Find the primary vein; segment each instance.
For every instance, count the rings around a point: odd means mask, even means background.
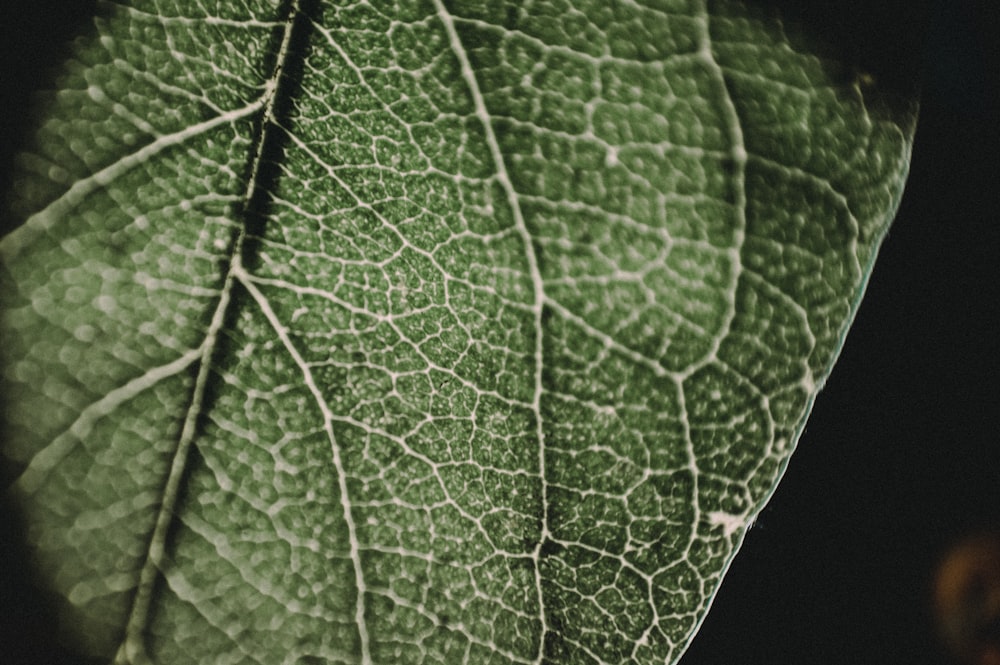
[[[260,129],[255,139],[246,189],[242,198],[244,221],[232,245],[220,295],[200,349],[199,366],[190,401],[164,486],[162,496],[126,625],[123,639],[115,658],[115,663],[150,662],[145,641],[155,582],[162,569],[169,528],[177,513],[177,503],[182,491],[182,484],[191,446],[198,433],[198,424],[206,404],[206,397],[213,358],[219,350],[220,337],[229,315],[237,273],[242,270],[241,257],[247,233],[247,217],[254,211],[248,210],[261,196],[262,166],[271,132],[277,127],[276,106],[280,103],[284,70],[291,53],[290,46],[294,28],[301,10],[301,0],[294,0],[284,22],[284,29],[273,72],[265,84],[261,99],[245,108],[262,109]],[[186,137],[183,130],[172,136]],[[232,113],[221,117],[232,119]]]
[[[154,584],[162,564],[169,527],[175,516],[176,504],[182,489],[182,481],[191,445],[197,432],[197,425],[205,400],[206,389],[211,371],[211,359],[217,347],[219,335],[225,322],[225,317],[230,303],[233,281],[231,271],[227,278],[200,351],[199,368],[192,395],[164,488],[153,531],[147,547],[147,555],[141,569],[135,595],[126,626],[124,638],[115,658],[115,663],[144,662],[149,661],[144,642]]]

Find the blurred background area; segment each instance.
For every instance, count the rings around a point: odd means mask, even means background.
[[[869,73],[881,87],[902,95],[922,79],[922,103],[910,177],[897,220],[885,242],[861,308],[834,373],[822,393],[781,485],[749,534],[682,665],[997,665],[975,661],[977,652],[955,655],[944,646],[935,616],[935,577],[957,556],[948,577],[959,634],[990,637],[992,554],[962,554],[1000,529],[1000,298],[996,296],[1000,258],[1000,27],[994,2],[967,0],[771,0],[790,16],[834,45],[856,71]],[[11,159],[32,127],[25,110],[32,105],[36,88],[51,88],[55,69],[68,55],[70,39],[88,30],[96,3],[88,0],[7,0],[0,11],[0,192],[8,191]],[[54,614],[49,597],[33,588],[28,560],[18,544],[21,525],[5,504],[0,515],[0,661],[11,665],[76,662],[53,639]]]

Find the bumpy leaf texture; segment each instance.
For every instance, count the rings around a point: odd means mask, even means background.
[[[22,504],[39,569],[65,599],[69,624],[86,651],[129,663],[667,663],[677,661],[701,620],[746,529],[777,482],[840,345],[900,195],[909,158],[912,117],[894,119],[866,104],[862,88],[787,38],[781,24],[729,2],[674,0],[483,2],[476,0],[131,0],[104,5],[96,32],[70,63],[16,191],[25,223],[2,240],[7,456],[24,470],[11,490]]]

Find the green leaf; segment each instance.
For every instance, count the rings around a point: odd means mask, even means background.
[[[66,602],[70,628],[88,653],[135,663],[673,663],[691,638],[745,532],[778,480],[833,362],[901,193],[914,123],[866,102],[867,89],[786,37],[783,25],[730,2],[605,0],[369,2],[135,0],[109,4],[66,72],[17,187],[15,207],[27,221],[2,240],[7,438],[3,452],[23,469],[12,489],[23,507],[39,569]]]

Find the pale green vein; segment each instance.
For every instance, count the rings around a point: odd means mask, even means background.
[[[698,9],[699,39],[699,53],[715,82],[721,102],[721,110],[730,134],[730,158],[734,167],[734,195],[731,205],[736,216],[732,246],[728,251],[733,267],[731,285],[726,291],[727,310],[724,323],[719,332],[713,339],[713,347],[706,357],[706,361],[717,357],[719,347],[726,336],[736,313],[736,292],[742,268],[741,250],[745,239],[747,202],[745,177],[748,155],[742,129],[742,124],[728,89],[724,74],[713,53],[710,26],[711,19],[707,6],[707,0],[700,0]]]
[[[736,292],[742,270],[741,252],[746,230],[746,208],[745,173],[748,156],[746,151],[741,122],[728,90],[724,74],[713,53],[710,29],[710,16],[706,0],[701,0],[698,4],[697,14],[699,30],[699,53],[718,90],[722,114],[730,134],[730,157],[735,168],[734,184],[735,194],[732,207],[736,215],[733,244],[729,251],[730,260],[733,266],[731,285],[725,291],[727,309],[724,322],[717,335],[713,336],[711,348],[698,366],[706,364],[718,358],[719,347],[728,334],[736,314]],[[691,503],[693,510],[692,528],[683,556],[687,557],[698,536],[698,526],[702,521],[702,509],[699,498],[701,473],[692,439],[684,386],[677,392],[684,432],[687,465],[692,475],[692,488]],[[697,630],[697,624],[681,646],[682,652]],[[704,578],[699,574],[699,584],[702,598],[704,598]]]

